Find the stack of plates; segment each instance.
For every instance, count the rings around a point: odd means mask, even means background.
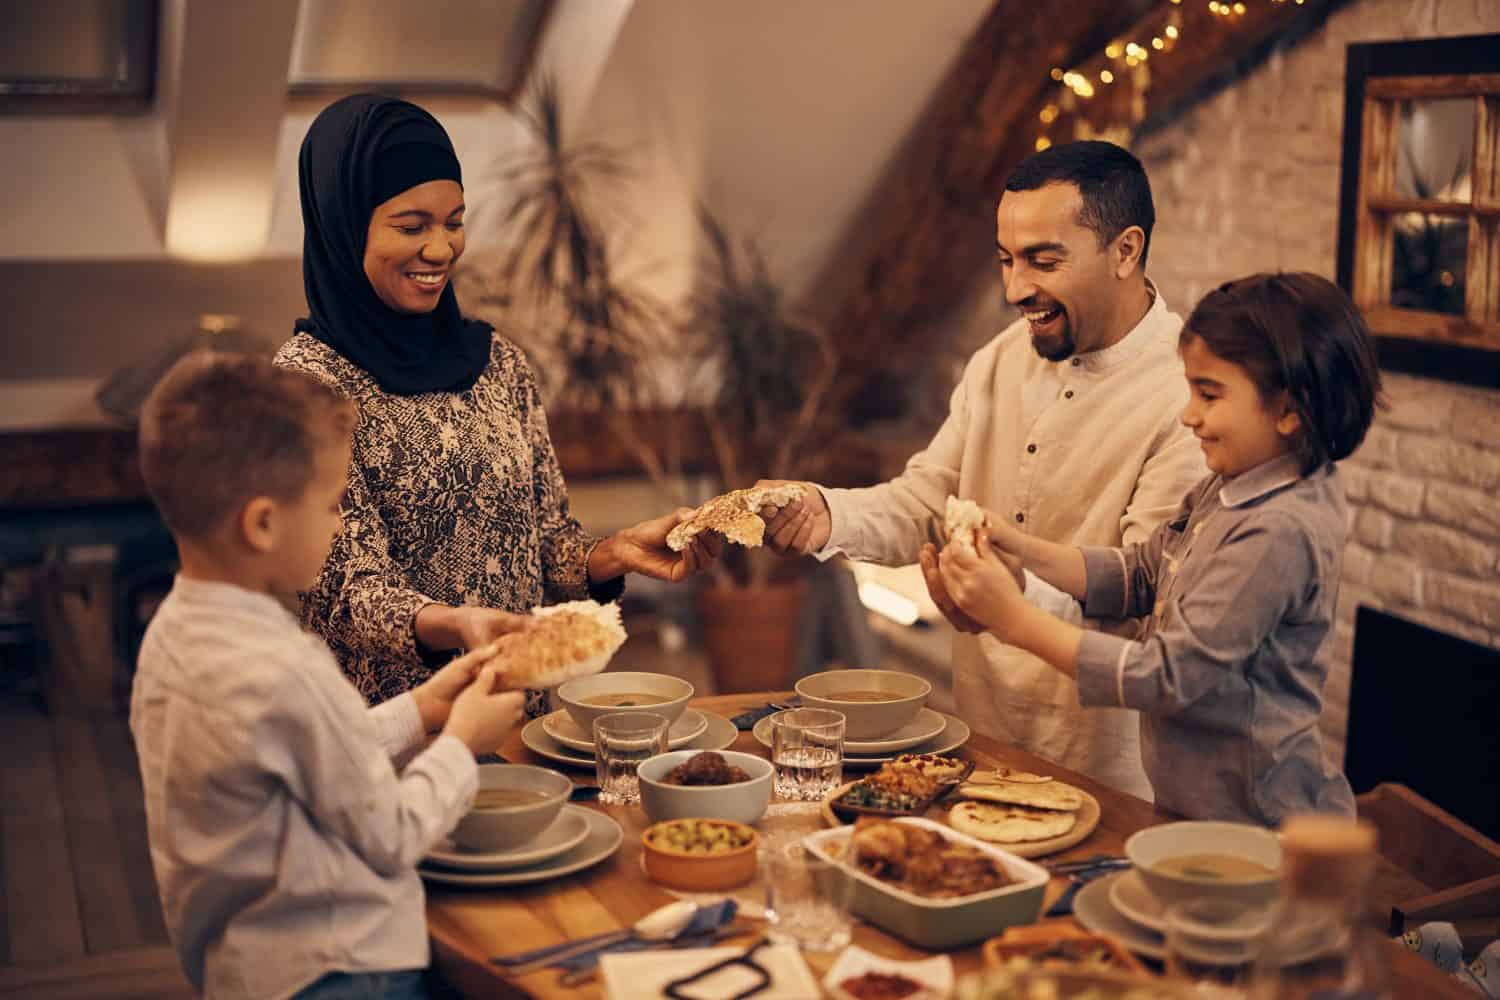
[[[606,859],[618,849],[623,839],[623,830],[616,821],[602,812],[569,804],[563,807],[554,823],[527,844],[502,851],[474,851],[463,848],[446,839],[438,844],[419,865],[418,870],[423,878],[438,884],[485,887],[528,884],[572,874]]]
[[[1112,936],[1131,952],[1160,961],[1166,957],[1166,908],[1151,892],[1134,868],[1113,875],[1098,879],[1083,887],[1074,898],[1073,909],[1077,921],[1090,931]],[[1308,934],[1293,957],[1293,961],[1306,961],[1333,949],[1338,943],[1329,939],[1326,934],[1315,932]]]
[[[970,727],[959,718],[924,707],[912,722],[893,733],[879,739],[857,741],[845,740],[843,765],[849,768],[876,768],[903,753],[947,753],[965,744],[971,735]],[[771,722],[780,712],[763,718],[754,725],[753,736],[766,748],[771,748]]]
[[[534,753],[544,758],[570,766],[593,768],[595,760],[592,739],[564,709],[529,722],[522,730],[523,744]],[[668,730],[668,749],[722,750],[732,745],[739,733],[732,722],[722,716],[700,709],[687,708]]]

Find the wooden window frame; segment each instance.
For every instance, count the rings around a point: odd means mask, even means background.
[[[1378,341],[1383,368],[1500,389],[1500,34],[1441,39],[1350,45],[1347,51],[1337,270],[1338,281],[1360,307]],[[1477,106],[1471,201],[1434,201],[1393,196],[1399,101],[1408,99],[1471,98]],[[1468,219],[1464,315],[1455,315],[1390,306],[1392,243],[1395,217],[1408,211]]]

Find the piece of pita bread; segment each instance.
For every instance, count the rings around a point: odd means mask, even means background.
[[[917,754],[905,753],[896,757],[893,763],[897,765],[914,768],[927,777],[939,782],[950,781],[963,774],[967,766],[965,762],[957,758],[933,754]]]
[[[1001,782],[980,784],[966,782],[957,788],[957,794],[963,798],[1063,811],[1076,811],[1082,807],[1083,797],[1079,790],[1062,782],[1051,781],[1045,783]]]
[[[948,822],[955,830],[986,841],[1001,843],[1012,843],[1043,840],[1063,835],[1073,828],[1077,820],[1075,813],[1033,809],[1027,807],[967,801],[956,804],[949,812]]]
[[[950,495],[946,500],[945,529],[949,544],[972,555],[977,555],[976,535],[984,530],[984,510],[971,500],[962,500]]]
[[[551,688],[568,680],[601,672],[626,639],[618,605],[613,603],[602,605],[592,601],[575,601],[534,610],[537,625],[529,631],[505,636],[497,643],[497,653],[491,662],[503,671],[503,682],[507,688]]]
[[[1023,771],[1000,765],[991,769],[982,771],[976,770],[970,775],[968,782],[975,784],[994,784],[1007,782],[1037,784],[1042,784],[1055,780],[1050,776]]]
[[[667,536],[668,547],[675,552],[681,552],[689,546],[693,537],[703,531],[716,531],[732,542],[747,547],[758,547],[763,544],[765,523],[757,513],[763,507],[784,507],[803,496],[803,488],[797,484],[787,484],[782,486],[737,490],[715,497],[699,507],[687,518],[672,529]]]

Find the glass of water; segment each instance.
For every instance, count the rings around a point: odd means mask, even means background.
[[[767,894],[766,901],[767,934],[772,942],[813,951],[839,951],[850,943],[852,935],[851,904],[856,880],[840,864],[822,859],[797,842],[768,845],[763,858]]]
[[[1166,913],[1166,969],[1170,975],[1240,989],[1247,987],[1250,972],[1268,921],[1268,913],[1264,907],[1225,899],[1199,898],[1176,904]]]
[[[667,751],[667,733],[670,723],[665,717],[645,712],[623,712],[606,714],[595,719],[592,726],[595,748],[596,771],[600,792],[598,800],[603,803],[620,805],[640,803],[637,767],[642,761]]]
[[[822,709],[801,708],[781,712],[771,718],[772,755],[775,794],[783,800],[817,801],[825,798],[838,787],[842,779],[842,765],[846,719],[841,712]]]

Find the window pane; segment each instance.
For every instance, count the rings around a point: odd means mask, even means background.
[[[1476,105],[1475,98],[1401,100],[1398,107],[1398,136],[1395,184],[1397,197],[1467,202],[1471,200]]]
[[[1417,213],[1403,213],[1394,220],[1391,303],[1395,307],[1460,315],[1464,312],[1468,219]]]

